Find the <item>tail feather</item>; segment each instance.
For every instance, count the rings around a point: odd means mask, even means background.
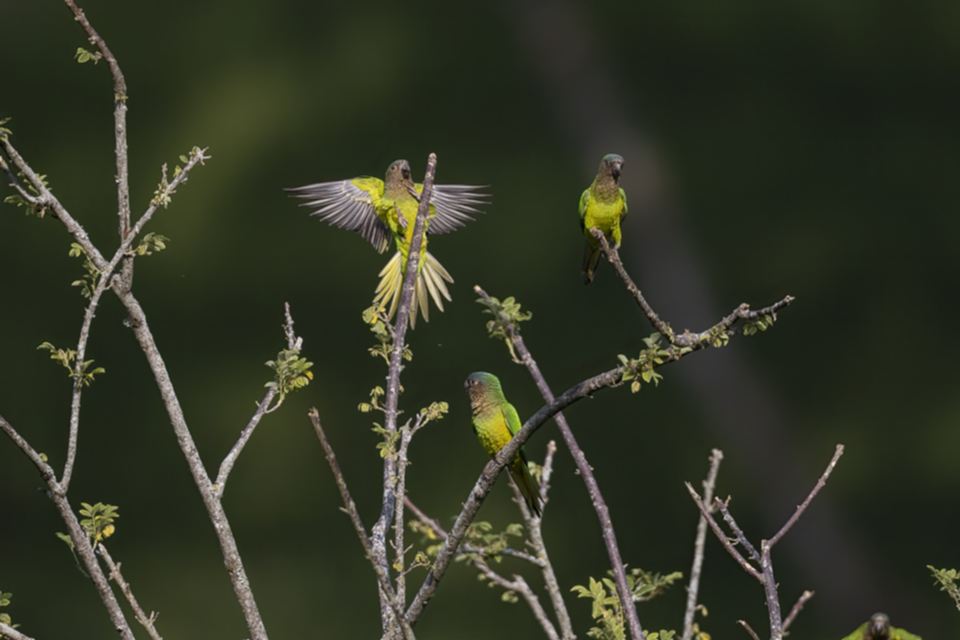
[[[583,261],[583,271],[585,284],[589,284],[594,279],[596,270],[598,266],[601,254],[601,250],[599,246],[595,247],[591,246],[589,240],[585,245]]]
[[[410,327],[415,328],[418,312],[423,315],[425,321],[429,321],[429,298],[432,298],[437,307],[443,312],[443,298],[452,299],[444,281],[453,282],[452,277],[432,254],[426,251],[415,282],[413,299],[411,304]],[[392,318],[397,311],[402,291],[403,278],[405,274],[405,265],[401,254],[398,250],[379,273],[380,281],[375,292],[374,303],[385,307],[388,299],[390,303],[388,317]]]
[[[539,518],[542,514],[543,499],[537,483],[530,473],[525,456],[518,455],[510,469],[512,478],[523,496],[528,507],[533,514]]]

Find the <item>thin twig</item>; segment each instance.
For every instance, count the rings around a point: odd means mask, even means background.
[[[228,477],[240,454],[264,415],[268,412],[268,408],[277,392],[277,387],[271,387],[266,393],[262,401],[258,404],[257,409],[246,426],[242,431],[237,441],[222,462],[215,483],[215,487],[221,499],[225,491],[225,487]]]
[[[5,624],[0,621],[0,634],[11,639],[9,640],[34,640],[32,637],[28,636]]]
[[[476,559],[472,562],[482,573],[485,577],[505,590],[521,594],[527,602],[537,620],[550,640],[560,640],[555,627],[549,619],[537,596],[523,578],[519,575],[514,575],[514,580],[510,581],[495,572],[481,559]]]
[[[743,620],[738,620],[737,623],[744,627],[751,636],[752,636],[753,640],[760,640],[757,634],[747,622]]]
[[[693,632],[695,614],[698,607],[698,592],[704,557],[705,541],[708,524],[706,518],[700,515],[695,542],[695,551],[690,580],[687,590],[687,601],[684,618],[683,640],[691,640]],[[723,457],[722,451],[714,448],[709,459],[710,465],[707,476],[703,483],[703,503],[711,504],[716,483],[717,474]]]
[[[563,414],[558,412],[555,417],[555,421],[583,479],[600,522],[602,534],[617,586],[618,594],[632,637],[636,640],[643,640],[644,636],[627,581],[626,574],[609,511],[591,467],[578,443]],[[543,397],[548,403],[554,401],[554,396],[536,362],[526,347],[518,329],[501,314],[498,319],[504,327],[513,346],[520,357],[519,361],[527,367]],[[490,296],[479,286],[474,286],[475,292],[488,301]]]
[[[672,347],[694,351],[710,346],[717,335],[724,333],[739,319],[751,320],[769,315],[776,319],[776,312],[790,304],[795,299],[789,295],[773,305],[757,310],[751,310],[749,305],[745,303],[740,305],[730,314],[708,329],[698,333],[687,331],[678,336],[669,325],[663,321],[647,302],[637,286],[624,268],[617,249],[609,244],[601,231],[595,229],[591,231],[598,240],[601,248],[624,282],[628,290],[656,329]],[[673,349],[671,349],[675,358],[681,354]]]
[[[228,477],[238,457],[264,415],[272,411],[269,407],[277,393],[277,387],[271,387],[266,393],[263,399],[259,404],[257,410],[242,432],[237,442],[222,462],[215,482],[217,491],[222,499]],[[285,321],[284,328],[288,344],[288,348],[298,350],[302,347],[303,339],[295,334],[293,327],[294,323],[291,313],[289,303],[285,303]]]
[[[763,575],[747,561],[731,543],[729,539],[721,529],[709,510],[703,503],[699,496],[690,483],[685,483],[690,495],[697,505],[702,515],[707,521],[718,539],[727,551],[742,568],[763,584]]]
[[[115,563],[105,546],[101,543],[97,545],[96,551],[105,561],[110,571],[109,577],[118,585],[133,610],[138,621],[147,631],[150,636],[155,640],[162,640],[154,624],[159,614],[153,611],[148,617],[137,601],[130,586],[123,577],[120,570],[121,564]]]
[[[409,496],[404,496],[404,503],[405,507],[411,510],[418,520],[429,527],[440,540],[446,540],[448,536],[447,533],[437,521],[427,515],[414,503],[410,500]],[[507,547],[498,551],[499,554],[506,555],[524,560],[539,567],[543,566],[542,560],[526,552],[514,549],[511,547]],[[467,545],[462,545],[457,551],[458,554],[478,554],[482,555],[486,552],[486,548],[480,548]]]
[[[111,276],[101,276],[98,281],[85,312],[77,347],[74,368],[74,385],[71,404],[71,412],[69,425],[68,448],[61,484],[65,494],[68,490],[75,462],[77,450],[81,396],[84,385],[83,377],[84,361],[92,323],[102,295],[111,284]]]
[[[411,625],[406,621],[401,607],[392,588],[389,573],[376,561],[374,548],[371,538],[367,535],[355,503],[352,498],[332,447],[327,439],[319,418],[318,410],[314,406],[308,413],[318,438],[324,450],[325,456],[333,473],[344,504],[344,509],[350,518],[351,522],[377,577],[380,589],[386,594],[388,605],[392,607],[393,614],[392,619],[400,623],[405,640],[415,640]]]
[[[783,623],[783,631],[786,632],[807,601],[813,597],[815,593],[809,590],[803,592],[798,600]]]
[[[130,220],[130,203],[129,190],[126,114],[127,89],[124,77],[116,59],[104,41],[94,29],[80,8],[71,0],[64,0],[88,36],[90,43],[96,46],[108,64],[114,81],[115,150],[117,170],[116,181],[117,182],[121,240],[125,240],[129,232]]]
[[[761,555],[747,538],[728,509],[727,502],[723,501],[715,497],[713,507],[720,510],[726,523],[727,523],[737,540],[749,553],[752,559],[756,561],[759,565],[762,560]],[[726,498],[729,502],[730,497]]]
[[[811,502],[823,487],[836,465],[839,459],[844,454],[844,446],[841,444],[837,444],[835,453],[827,467],[815,486],[807,497],[792,516],[769,542],[769,546],[773,547],[792,527],[807,508]]]
[[[97,560],[88,535],[77,519],[61,486],[57,481],[55,471],[43,458],[14,428],[10,423],[0,416],[0,427],[7,435],[27,456],[35,465],[48,488],[47,494],[54,503],[67,527],[69,535],[78,556],[95,586],[115,629],[123,640],[134,640],[134,636],[104,573]]]
[[[542,534],[542,525],[543,511],[539,518],[533,515],[527,505],[519,489],[511,476],[509,483],[515,495],[515,500],[519,506],[529,538],[529,544],[533,549],[539,562],[547,590],[561,629],[560,633],[564,640],[571,640],[576,637],[573,631],[571,620],[560,590],[559,584],[547,551]],[[549,478],[552,474],[553,456],[556,450],[556,443],[552,440],[548,443],[547,452],[543,466],[540,493],[544,497],[543,510],[547,507],[548,501]]]

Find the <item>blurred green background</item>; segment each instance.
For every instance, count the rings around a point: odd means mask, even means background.
[[[376,588],[305,413],[316,404],[368,527],[377,518],[380,469],[370,417],[355,410],[386,369],[365,352],[373,339],[360,320],[384,261],[359,237],[316,222],[281,188],[382,172],[393,159],[408,157],[420,177],[429,151],[438,153],[437,182],[492,185],[489,213],[455,234],[436,237],[430,248],[454,276],[453,302],[409,335],[415,356],[403,376],[406,415],[436,399],[450,402],[450,414],[414,440],[408,487],[414,501],[448,526],[487,459],[472,433],[462,381],[473,370],[494,371],[524,418],[542,405],[532,381],[486,333],[473,284],[500,298],[513,295],[534,314],[523,335],[556,392],[614,365],[618,353],[636,354],[652,330],[605,263],[590,288],[582,285],[576,203],[605,152],[622,153],[631,208],[621,254],[650,301],[675,328],[704,329],[744,300],[759,308],[791,293],[797,299],[772,330],[668,366],[659,388],[605,390],[566,412],[608,500],[626,563],[650,570],[689,572],[697,513],[682,484],[701,481],[713,446],[725,451],[718,488],[753,541],[772,536],[820,476],[838,442],[848,448],[828,486],[773,554],[785,609],[807,588],[817,592],[790,631],[798,638],[841,638],[878,610],[927,639],[956,636],[960,616],[924,566],[960,567],[960,375],[955,365],[960,181],[960,4],[933,2],[591,2],[532,0],[492,3],[174,1],[159,3],[89,0],[81,5],[120,61],[128,83],[131,189],[135,216],[146,208],[166,163],[199,144],[212,155],[148,227],[171,238],[167,251],[137,261],[135,285],[209,471],[215,470],[255,408],[271,372],[262,364],[283,347],[282,304],[289,301],[316,379],[262,423],[233,472],[225,504],[271,637],[378,637]],[[246,638],[219,549],[146,365],[117,301],[107,294],[97,316],[87,356],[108,371],[84,394],[79,454],[70,500],[119,504],[121,517],[110,547],[145,609],[160,611],[159,630],[167,638]],[[116,246],[112,87],[107,65],[76,64],[75,49],[90,46],[66,6],[54,0],[3,0],[0,4],[0,117],[12,117],[13,142],[106,254]],[[76,344],[85,301],[69,284],[83,274],[61,223],[4,205],[0,207],[0,413],[60,468],[65,452],[71,385],[61,369],[35,348],[39,343]],[[9,613],[34,638],[114,636],[95,592],[54,533],[64,530],[32,464],[6,438],[0,441],[0,589],[15,593]],[[507,604],[459,563],[449,573],[416,628],[419,638],[540,637],[527,606]],[[569,455],[560,448],[544,531],[563,589],[605,574],[607,562],[594,513]],[[711,613],[701,624],[716,638],[744,638],[737,619],[767,628],[762,589],[709,539],[700,599]],[[638,610],[645,629],[680,628],[686,593],[680,587]],[[520,519],[502,480],[479,514],[499,527]],[[580,637],[589,629],[589,602],[567,599]],[[558,433],[551,422],[526,446],[534,459]],[[527,567],[505,559],[501,569],[541,582]]]

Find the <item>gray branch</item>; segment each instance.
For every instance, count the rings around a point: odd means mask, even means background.
[[[97,545],[96,551],[105,561],[110,571],[109,577],[118,585],[133,610],[138,621],[147,631],[153,640],[162,640],[154,624],[158,616],[157,612],[152,612],[147,616],[132,593],[132,589],[123,577],[120,570],[121,564],[115,563],[105,546],[102,543]]]
[[[698,524],[695,542],[695,553],[687,593],[687,601],[684,618],[682,640],[691,640],[693,633],[695,614],[698,607],[698,592],[704,557],[704,551],[706,535],[708,524],[706,518],[701,515]],[[709,505],[712,501],[719,467],[723,458],[723,452],[718,449],[713,449],[709,459],[710,465],[707,477],[703,482],[703,503]]]

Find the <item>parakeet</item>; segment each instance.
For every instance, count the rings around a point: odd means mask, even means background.
[[[505,398],[498,378],[490,373],[476,372],[469,375],[465,382],[465,387],[470,399],[474,429],[482,446],[492,458],[505,446],[520,429],[522,425],[516,410]],[[543,500],[537,483],[531,475],[522,447],[508,468],[532,513],[541,516]]]
[[[890,626],[889,618],[886,614],[878,612],[871,616],[870,620],[862,625],[855,631],[842,640],[921,640],[920,637],[910,633],[905,630]]]
[[[380,305],[390,301],[389,317],[393,317],[398,305],[423,185],[413,183],[409,162],[398,159],[387,168],[385,180],[367,176],[334,182],[320,183],[287,190],[294,196],[309,200],[301,205],[317,209],[312,214],[334,226],[355,231],[372,244],[380,254],[386,250],[392,237],[398,250],[379,274],[381,279],[376,291],[374,302]],[[426,250],[427,236],[451,232],[473,219],[470,214],[483,213],[474,206],[487,204],[487,195],[477,192],[484,187],[465,185],[435,185],[429,206],[427,224],[422,243],[410,323],[414,327],[418,308],[428,322],[428,292],[439,309],[443,310],[442,296],[451,301],[445,282],[453,282],[449,272]]]
[[[582,194],[579,206],[581,228],[586,238],[586,244],[583,261],[583,269],[585,284],[589,284],[593,279],[601,254],[599,243],[589,231],[595,228],[601,230],[607,239],[618,249],[621,242],[620,222],[627,215],[627,204],[625,192],[618,184],[624,162],[623,158],[616,154],[607,154],[601,161],[597,175],[591,185]]]

